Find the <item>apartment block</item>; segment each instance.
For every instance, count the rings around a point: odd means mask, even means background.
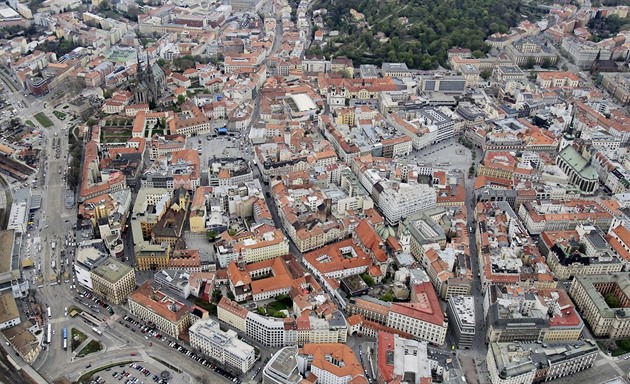
[[[612,248],[604,238],[604,232],[594,226],[579,224],[574,231],[543,232],[540,237],[539,246],[546,255],[548,265],[558,279],[567,279],[581,275],[612,274],[623,270],[623,264]]]
[[[178,338],[181,333],[188,329],[190,322],[189,310],[186,305],[170,297],[164,293],[154,288],[151,280],[147,280],[146,282],[130,295],[128,302],[130,312],[139,318],[145,321],[154,323],[158,329],[174,338]]]
[[[620,104],[626,105],[630,103],[630,76],[625,73],[618,73],[615,72],[611,73],[602,73],[602,78],[601,83],[603,88],[609,92]]]
[[[345,344],[331,343],[305,344],[298,352],[298,360],[306,362],[301,371],[304,377],[308,377],[310,373],[317,377],[317,382],[328,384],[366,384],[368,383],[363,366],[353,350]]]
[[[475,312],[474,297],[470,296],[451,296],[448,300],[447,313],[448,315],[450,328],[454,335],[459,348],[468,349],[472,348],[474,342],[475,328]]]
[[[271,259],[288,254],[289,250],[288,240],[280,230],[268,224],[254,225],[249,232],[248,230],[231,237],[227,231],[221,234],[219,239],[214,246],[216,251],[218,263],[222,267],[226,267],[229,263],[238,259],[246,263],[252,263]]]
[[[592,65],[594,60],[599,56],[599,59],[603,60],[607,60],[611,59],[612,53],[607,49],[603,48],[592,42],[584,40],[579,40],[573,37],[567,37],[562,40],[561,49],[576,65],[582,69],[588,69]]]
[[[417,338],[431,343],[437,345],[443,345],[448,327],[448,323],[440,306],[438,298],[431,283],[428,282],[413,286],[412,299],[412,303],[392,303],[390,307],[389,314],[386,325],[390,327],[413,335]]]
[[[218,319],[243,332],[246,330],[246,321],[247,315],[249,311],[237,303],[223,296],[217,306],[217,317]]]
[[[607,231],[612,221],[613,217],[601,204],[594,200],[582,199],[577,199],[565,202],[555,201],[534,201],[525,203],[520,206],[518,212],[520,218],[530,234],[534,235],[538,235],[544,231],[571,230],[575,228],[578,224],[589,223],[599,228],[604,231]]]
[[[630,336],[630,273],[623,272],[606,275],[584,275],[576,277],[572,282],[569,292],[576,305],[581,311],[582,317],[590,326],[595,337],[623,338]]]
[[[491,384],[528,384],[552,380],[571,375],[591,367],[597,358],[599,350],[594,341],[588,340],[568,343],[493,343],[489,345],[486,361]]]
[[[250,370],[255,362],[255,352],[254,347],[240,340],[236,332],[232,330],[222,331],[218,322],[209,319],[196,321],[189,329],[190,341],[191,347],[201,350],[201,352],[225,365],[244,373]]]

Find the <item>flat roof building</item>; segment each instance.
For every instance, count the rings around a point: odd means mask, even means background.
[[[596,344],[590,340],[584,341],[574,341],[567,343],[550,343],[546,344],[538,343],[491,343],[489,346],[486,361],[491,382],[495,384],[514,383],[527,384],[552,380],[571,375],[591,367],[598,355],[599,350]]]
[[[15,232],[12,230],[7,230],[5,231],[0,231],[0,284],[4,284],[20,278],[20,273],[18,264],[19,260],[18,250],[14,248],[14,244]]]
[[[14,326],[20,324],[21,321],[19,312],[14,298],[12,293],[10,292],[0,295],[0,331]]]
[[[136,289],[136,281],[134,269],[110,257],[94,269],[90,271],[93,291],[105,297],[114,304],[120,304]]]
[[[281,349],[274,354],[263,370],[263,384],[297,384],[303,379],[299,372],[297,359],[298,347],[297,345],[292,345]]]
[[[427,353],[427,343],[421,341],[411,340],[386,332],[379,332],[377,339],[377,373],[377,382],[386,384],[407,382],[410,383],[429,384],[433,382],[432,379],[431,367]]]
[[[630,336],[630,273],[619,272],[614,274],[596,275],[583,275],[575,277],[571,285],[569,292],[575,304],[582,312],[582,317],[590,326],[595,337],[625,338]]]
[[[156,283],[160,285],[169,289],[175,293],[179,294],[185,300],[190,294],[190,286],[189,281],[190,273],[184,272],[179,270],[171,269],[165,269],[158,272],[154,275],[154,279]]]
[[[199,349],[205,354],[218,361],[239,371],[244,373],[250,370],[255,361],[255,352],[254,347],[238,339],[237,333],[234,330],[222,331],[218,322],[209,319],[196,321],[189,329],[190,341],[191,346]]]
[[[451,330],[455,336],[459,348],[463,348],[468,349],[472,348],[474,342],[475,328],[475,315],[474,298],[471,296],[451,296],[448,300],[447,315],[448,313],[449,323]]]

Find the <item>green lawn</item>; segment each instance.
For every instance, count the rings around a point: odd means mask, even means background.
[[[60,120],[65,120],[66,116],[66,114],[62,112],[56,111],[51,112]]]
[[[42,112],[37,113],[33,116],[42,127],[47,128],[52,127],[53,125],[52,121]]]
[[[277,300],[270,303],[266,306],[267,313],[272,314],[284,310],[291,309],[293,305],[292,301],[289,296],[284,295],[280,295],[275,299]]]
[[[26,124],[32,127],[35,127],[35,124],[30,120],[26,120],[25,123]]]
[[[97,352],[102,350],[102,345],[99,341],[93,340],[92,340],[77,354],[80,355],[85,356],[89,354]]]
[[[82,343],[87,339],[87,337],[84,333],[79,330],[75,328],[71,328],[71,351],[73,351]]]

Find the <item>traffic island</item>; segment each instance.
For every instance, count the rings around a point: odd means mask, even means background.
[[[92,353],[94,353],[98,352],[102,350],[102,345],[99,341],[95,340],[91,340],[86,346],[79,351],[78,356],[82,357]]]
[[[83,333],[83,332],[76,328],[72,328],[71,331],[71,351],[73,351],[77,348],[87,339],[87,335]]]

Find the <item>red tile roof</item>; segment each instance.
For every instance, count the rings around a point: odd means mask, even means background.
[[[444,314],[442,310],[434,288],[430,282],[426,282],[413,286],[413,294],[416,301],[412,303],[392,303],[389,311],[441,326],[444,324]]]

